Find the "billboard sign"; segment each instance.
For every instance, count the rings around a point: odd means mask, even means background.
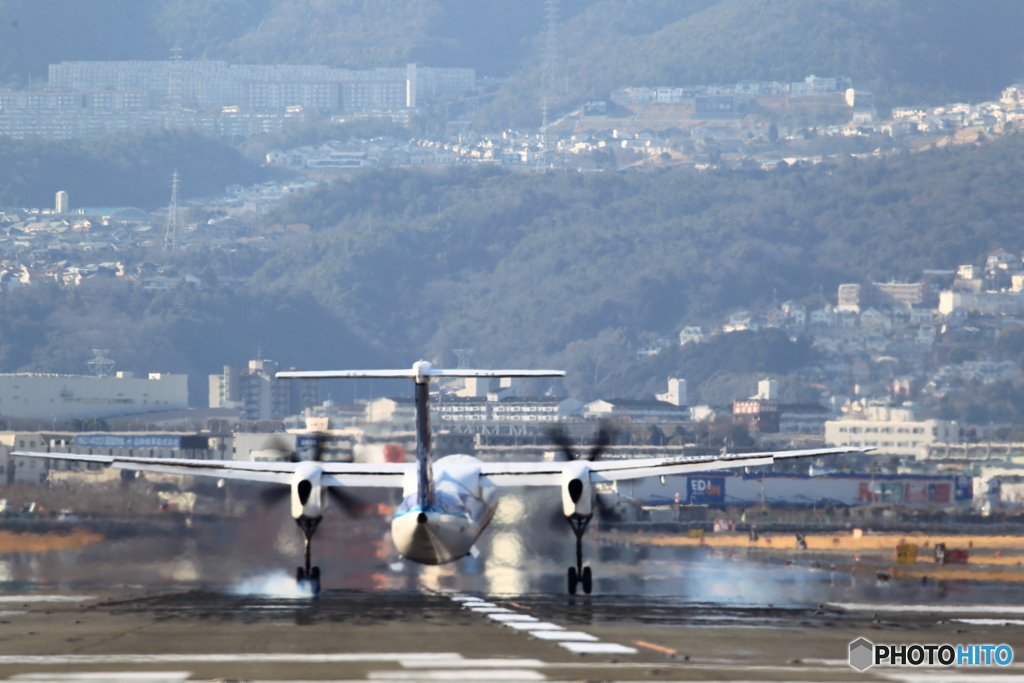
[[[724,504],[725,500],[725,477],[688,477],[688,504]]]
[[[127,435],[117,434],[89,433],[91,434],[79,434],[74,437],[74,446],[86,448],[161,448],[176,449],[181,447],[181,436],[165,434],[131,434]]]

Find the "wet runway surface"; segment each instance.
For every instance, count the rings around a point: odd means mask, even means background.
[[[954,614],[938,612],[889,613],[872,606],[847,608],[831,605],[781,608],[687,603],[669,597],[532,595],[491,597],[460,592],[327,590],[315,599],[242,596],[202,590],[174,589],[163,591],[118,591],[104,595],[5,593],[0,616],[0,680],[458,680],[681,680],[817,681],[1020,680],[1024,670],[1017,665],[950,678],[950,672],[931,670],[873,669],[861,674],[846,666],[847,643],[862,635],[877,642],[905,643],[920,642],[1005,643],[1024,647],[1024,621],[1011,615],[998,623],[974,626],[970,621],[992,615],[991,609],[967,608]]]
[[[0,553],[0,680],[41,681],[385,680],[506,681],[572,680],[785,681],[883,681],[1024,680],[1024,666],[979,669],[874,668],[862,673],[847,666],[848,644],[861,636],[877,643],[1007,643],[1024,659],[1024,591],[1019,582],[884,580],[820,562],[689,547],[658,547],[613,533],[588,535],[584,553],[595,572],[595,595],[565,595],[565,569],[571,559],[570,537],[516,516],[499,517],[480,541],[481,556],[438,568],[409,565],[392,553],[384,519],[345,520],[339,516],[326,519],[313,554],[324,571],[324,590],[316,599],[298,593],[290,576],[299,550],[298,533],[291,521],[268,514],[241,520],[63,533],[50,551],[40,537],[18,546],[18,536]]]

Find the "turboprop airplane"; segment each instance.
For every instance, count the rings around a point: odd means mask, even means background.
[[[17,456],[99,463],[122,469],[246,480],[290,487],[291,514],[302,531],[305,543],[305,564],[296,571],[297,581],[319,591],[320,569],[311,565],[311,543],[330,497],[345,501],[345,489],[363,487],[401,487],[404,498],[390,522],[395,549],[409,561],[429,565],[448,563],[469,555],[496,511],[502,488],[526,486],[558,487],[562,511],[576,538],[576,565],[567,569],[568,591],[573,595],[579,586],[589,595],[593,585],[592,568],[583,565],[582,540],[596,509],[596,488],[597,483],[731,468],[769,465],[780,460],[868,451],[872,448],[836,448],[598,461],[599,454],[611,437],[603,426],[596,445],[585,457],[575,457],[563,434],[554,438],[568,459],[554,462],[485,462],[468,455],[451,455],[434,461],[431,456],[431,435],[429,421],[429,384],[432,378],[461,377],[564,377],[563,370],[497,370],[435,369],[429,362],[419,361],[408,370],[380,370],[280,372],[275,376],[282,379],[409,378],[414,381],[416,421],[416,463],[357,463],[322,461],[319,454],[312,460],[300,460],[294,453],[290,459],[277,462],[134,457],[14,451]]]

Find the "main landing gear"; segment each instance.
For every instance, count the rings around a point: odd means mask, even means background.
[[[308,587],[315,596],[320,592],[320,567],[311,565],[311,539],[323,517],[312,518],[301,515],[296,521],[304,535],[304,567],[298,567],[296,571],[296,583],[301,588]]]
[[[582,584],[583,592],[589,595],[592,591],[592,576],[591,567],[582,567],[582,538],[591,520],[593,515],[582,516],[574,514],[566,518],[575,535],[576,541],[576,567],[568,567],[568,594],[576,594],[578,585]]]

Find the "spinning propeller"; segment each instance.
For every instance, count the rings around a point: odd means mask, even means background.
[[[362,503],[352,496],[335,487],[327,487],[327,492],[332,501],[351,516],[356,517],[361,511]],[[265,443],[263,450],[278,452],[280,460],[286,460],[293,463],[297,463],[305,460],[298,451],[290,449],[281,437],[274,435]],[[290,496],[291,489],[290,485],[281,485],[273,484],[260,491],[259,498],[264,506],[268,507],[281,503]],[[315,439],[311,461],[323,463],[326,450],[327,436],[319,431],[314,435]]]
[[[558,424],[552,426],[549,430],[548,435],[552,442],[559,447],[561,457],[557,457],[557,461],[571,461],[582,459],[589,461],[596,461],[613,440],[615,435],[615,429],[613,423],[608,420],[601,420],[598,431],[590,450],[584,454],[577,453],[570,438],[564,428]]]

